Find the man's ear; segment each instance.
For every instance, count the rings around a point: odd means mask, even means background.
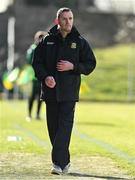
[[[58,19],[56,18],[54,21],[54,22],[57,26],[59,23]]]

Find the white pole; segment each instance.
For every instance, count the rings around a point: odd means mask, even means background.
[[[135,16],[135,0],[133,3],[133,13]]]
[[[15,17],[9,17],[8,22],[8,40],[7,38],[8,42],[8,53],[7,66],[7,70],[10,71],[13,69],[14,63],[14,58],[15,56],[14,53],[15,55],[14,51],[15,47],[14,49],[15,43]]]

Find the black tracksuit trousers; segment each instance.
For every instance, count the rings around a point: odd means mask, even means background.
[[[61,167],[63,169],[70,161],[70,157],[69,148],[70,140],[73,124],[74,115],[75,105],[76,102],[46,102],[46,107],[47,123],[49,135],[52,146],[52,162],[57,165]]]
[[[40,99],[41,83],[37,80],[33,80],[32,83],[32,91],[31,95],[28,100],[28,108],[29,116],[31,116],[33,106],[34,102],[34,101],[37,97],[37,105],[36,116],[39,117],[40,116],[40,112],[42,101]]]

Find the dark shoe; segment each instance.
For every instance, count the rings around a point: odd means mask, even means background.
[[[41,120],[40,116],[38,114],[36,117],[36,120]]]
[[[61,175],[62,173],[62,169],[57,165],[53,164],[53,167],[51,171],[51,174]]]

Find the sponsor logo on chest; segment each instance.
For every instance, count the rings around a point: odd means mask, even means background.
[[[47,45],[53,45],[55,43],[50,41],[49,41],[48,40]]]

